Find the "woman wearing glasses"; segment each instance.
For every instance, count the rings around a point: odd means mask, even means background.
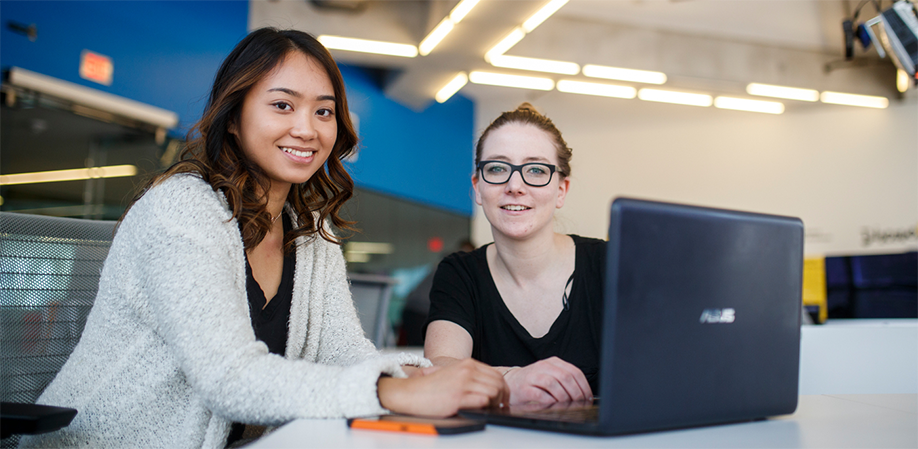
[[[476,171],[472,178],[476,202],[481,206],[491,226],[494,242],[472,252],[452,254],[439,265],[431,292],[431,303],[424,353],[435,365],[447,366],[470,357],[493,366],[503,374],[510,388],[510,403],[591,400],[597,387],[598,359],[601,319],[601,286],[605,249],[605,241],[556,233],[553,229],[554,210],[562,207],[569,188],[571,150],[553,123],[526,102],[515,110],[503,113],[482,133],[476,149]]]

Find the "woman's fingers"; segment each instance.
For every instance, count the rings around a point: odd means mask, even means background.
[[[592,400],[592,392],[584,375],[577,367],[557,357],[552,357],[508,373],[506,377],[511,386],[511,402],[516,403],[535,402],[562,402]]]
[[[551,403],[588,400],[592,399],[592,392],[584,375],[577,367],[556,357],[552,357],[519,369],[514,369],[503,375],[494,368],[472,359],[466,359],[448,366],[416,370],[399,389],[401,404],[389,409],[398,412],[434,416],[450,416],[462,408],[476,408],[507,403],[524,403],[528,402]]]
[[[488,402],[497,404],[502,403],[509,395],[509,389],[502,375],[495,369],[487,365],[469,359],[470,363],[469,369],[471,369],[470,380],[467,384],[468,393],[486,396],[486,406]]]
[[[555,377],[564,389],[571,400],[575,401],[592,400],[592,392],[588,382],[579,368],[557,357],[553,357],[545,360],[549,364],[559,371],[557,371]]]
[[[379,396],[383,406],[395,412],[410,414],[444,417],[454,415],[460,408],[478,408],[486,406],[490,403],[498,404],[509,391],[501,375],[494,369],[479,362],[470,359],[448,366],[430,370],[426,369],[419,370],[424,374],[402,379],[383,378],[379,382]]]

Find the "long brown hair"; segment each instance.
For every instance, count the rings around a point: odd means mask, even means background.
[[[244,99],[251,88],[283,61],[290,52],[299,51],[320,63],[331,80],[335,96],[337,129],[335,145],[323,168],[319,169],[307,182],[293,185],[286,199],[298,216],[294,228],[284,236],[285,250],[292,250],[296,237],[318,235],[328,241],[339,244],[339,240],[322,225],[327,220],[340,229],[352,230],[353,222],[343,219],[338,212],[353,193],[354,184],[341,161],[355,151],[358,139],[349,115],[343,78],[330,53],[311,35],[302,31],[264,28],[252,32],[237,44],[218,70],[203,116],[188,134],[188,143],[175,164],[149,182],[136,198],[135,202],[151,187],[176,174],[193,172],[225,195],[233,214],[240,224],[245,249],[251,249],[263,240],[271,225],[271,215],[266,209],[266,196],[270,183],[263,170],[246,157],[237,138],[229,132],[230,124],[238,122]]]
[[[547,133],[551,138],[556,150],[558,161],[558,173],[564,177],[570,176],[571,171],[570,162],[572,155],[572,149],[568,147],[559,130],[548,117],[540,113],[529,102],[523,102],[515,110],[504,112],[491,123],[483,132],[476,145],[475,166],[477,167],[482,155],[484,142],[489,134],[502,126],[513,123],[529,124]]]

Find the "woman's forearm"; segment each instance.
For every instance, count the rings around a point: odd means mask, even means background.
[[[463,359],[453,357],[445,356],[436,356],[434,357],[430,357],[429,359],[434,366],[439,366],[443,367],[451,365],[461,361]]]

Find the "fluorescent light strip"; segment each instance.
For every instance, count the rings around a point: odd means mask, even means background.
[[[773,114],[782,114],[785,109],[783,104],[779,102],[755,100],[720,96],[714,99],[714,106],[721,109],[727,109],[751,112],[755,112]]]
[[[122,116],[164,128],[173,128],[178,124],[179,118],[176,113],[129,99],[93,89],[37,73],[17,67],[11,67],[6,81],[11,85],[41,93],[93,109]]]
[[[552,0],[523,23],[522,27],[526,33],[531,32],[563,6],[568,3],[569,0]]]
[[[711,106],[713,100],[710,95],[654,89],[643,88],[638,91],[638,98],[642,100],[648,101],[669,103],[696,106],[705,107]]]
[[[824,103],[874,108],[881,109],[887,108],[889,103],[888,99],[884,97],[851,94],[827,91],[821,92],[820,99]]]
[[[635,98],[637,92],[635,88],[627,86],[622,86],[585,82],[566,80],[562,80],[557,83],[556,89],[561,92],[609,97],[630,99]]]
[[[746,90],[748,94],[758,96],[763,96],[803,101],[814,102],[819,101],[819,92],[816,90],[755,83],[751,83],[747,85]]]
[[[418,56],[418,48],[412,45],[371,40],[326,35],[322,35],[317,38],[321,44],[330,49],[369,53],[412,58]]]
[[[501,74],[488,72],[474,71],[469,74],[469,80],[473,83],[519,88],[547,91],[552,90],[554,86],[554,81],[550,79],[546,78]]]
[[[559,9],[566,4],[570,0],[552,0],[528,19],[521,26],[517,27],[507,36],[485,54],[484,58],[487,62],[491,62],[495,58],[502,55],[524,38],[527,33],[532,31]]]
[[[896,84],[898,92],[902,93],[906,93],[911,83],[910,78],[908,74],[905,70],[901,69],[897,69]]]
[[[4,175],[0,175],[0,185],[14,185],[81,180],[133,176],[137,174],[137,168],[132,165],[118,165],[116,166],[109,166],[86,168],[24,173]]]
[[[455,25],[459,23],[471,10],[481,0],[463,0],[455,6],[448,16],[443,19],[421,42],[418,47],[418,51],[421,56],[426,56],[451,32]]]
[[[667,76],[661,72],[638,70],[604,66],[594,65],[585,65],[582,70],[584,75],[590,77],[643,83],[648,84],[664,84],[667,80]]]
[[[454,22],[447,17],[442,20],[431,32],[429,35],[422,40],[418,47],[418,51],[421,56],[425,56],[431,52],[454,27]]]
[[[490,50],[485,55],[485,60],[490,62],[492,58],[503,55],[508,50],[525,37],[526,33],[521,27],[517,27],[508,35]]]
[[[444,103],[463,87],[468,83],[468,76],[465,72],[461,72],[435,94],[435,100],[439,103]]]
[[[393,244],[380,242],[352,242],[354,241],[346,243],[345,248],[346,252],[362,254],[391,254],[394,248]]]
[[[543,59],[513,56],[501,55],[499,56],[493,56],[490,61],[492,65],[497,67],[553,73],[569,75],[575,75],[580,71],[580,67],[577,63]]]
[[[350,251],[344,251],[344,257],[348,263],[368,263],[371,259],[371,255],[366,253],[358,253]]]
[[[458,24],[479,2],[481,0],[462,0],[456,5],[450,13],[449,17],[453,22],[454,24]]]

